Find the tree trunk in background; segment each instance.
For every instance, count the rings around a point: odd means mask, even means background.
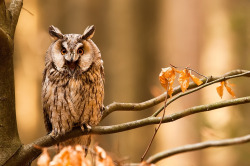
[[[233,54],[232,32],[230,27],[229,12],[226,7],[226,0],[219,0],[217,1],[209,1],[203,2],[204,16],[204,32],[205,32],[203,49],[202,53],[202,57],[200,63],[202,67],[201,70],[203,74],[208,75],[213,75],[217,76],[222,74],[228,71],[235,69],[235,63],[237,59],[234,59]],[[228,138],[232,137],[231,134],[232,130],[231,129],[230,124],[233,124],[234,118],[236,114],[233,107],[228,107],[204,114],[204,120],[212,134],[204,132],[203,139],[201,140],[210,140]],[[226,148],[203,151],[203,161],[202,165],[215,165],[213,166],[227,165],[229,166],[238,165],[235,157],[234,157],[233,147],[228,147]],[[203,95],[202,97],[203,103],[211,103],[220,100],[220,97],[216,94],[215,86],[203,89]],[[223,99],[231,97],[225,93]],[[207,63],[212,62],[214,63]]]
[[[107,51],[105,55],[106,87],[106,104],[114,101],[123,102],[141,102],[151,98],[150,89],[158,79],[159,67],[156,71],[155,65],[156,57],[156,50],[157,42],[155,37],[157,33],[156,31],[157,13],[157,2],[153,1],[144,1],[142,5],[140,1],[126,0],[128,1],[121,1],[111,0],[109,4],[108,13],[109,12],[107,25],[108,41]],[[154,128],[151,126],[139,129],[112,135],[106,135],[104,140],[109,140],[111,142],[107,145],[113,147],[110,151],[119,154],[123,157],[127,157],[132,161],[138,162],[143,154],[154,132]],[[116,113],[105,119],[104,124],[114,124],[134,120],[148,115],[152,113],[149,109],[141,112],[122,112]]]
[[[249,69],[250,65],[250,11],[249,9],[250,5],[250,1],[245,0],[237,1],[230,0],[230,5],[227,5],[227,11],[229,14],[230,23],[233,35],[232,40],[234,45],[233,52],[233,59],[234,65],[242,69]],[[245,110],[249,110],[249,105],[241,105],[237,107],[237,114],[233,116],[234,121],[230,121],[232,128],[231,135],[234,137],[244,135],[249,133],[250,119],[250,112]],[[234,159],[237,164],[234,165],[249,165],[250,161],[249,155],[250,155],[249,149],[249,145],[245,146],[238,146],[233,149],[233,156],[237,156]],[[250,94],[249,84],[250,83],[243,79],[235,81],[236,86],[235,88],[237,93],[236,96],[238,97],[242,96],[246,96]]]
[[[178,1],[172,0],[167,1],[161,1],[160,8],[160,17],[158,35],[159,46],[158,51],[161,67],[167,67],[171,64],[183,67],[189,66],[199,72],[199,59],[201,43],[201,22],[202,18],[201,3],[199,0],[193,0],[189,1],[183,0]],[[191,116],[162,126],[160,134],[157,140],[158,148],[155,152],[157,152],[183,145],[201,141],[200,140],[198,132],[199,129],[197,116]],[[159,163],[163,165],[201,165],[200,160],[200,152],[193,152],[171,157]],[[167,108],[167,114],[173,113],[198,104],[200,103],[199,98],[199,94],[195,94],[176,101]]]
[[[44,33],[39,32],[39,15],[37,11],[38,7],[37,1],[29,1],[29,3],[25,3],[23,6],[33,13],[31,14],[26,11],[23,11],[20,16],[19,22],[19,26],[17,27],[15,40],[16,44],[16,50],[14,54],[15,78],[16,104],[16,109],[18,129],[22,143],[27,144],[44,135],[45,131],[41,125],[43,122],[42,113],[40,105],[40,101],[41,79],[43,69],[42,64],[44,60],[44,56],[45,52],[41,49],[44,45],[42,41],[44,38]]]

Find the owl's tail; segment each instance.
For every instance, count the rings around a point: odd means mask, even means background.
[[[91,135],[85,135],[83,136],[82,136],[70,139],[59,144],[59,149],[60,151],[63,147],[68,146],[72,146],[79,145],[83,146],[83,147],[85,150],[85,156],[86,156],[88,152],[88,148],[91,142]]]

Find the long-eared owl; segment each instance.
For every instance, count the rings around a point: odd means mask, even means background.
[[[63,134],[68,131],[72,130],[73,127],[85,125],[90,126],[94,126],[98,124],[102,117],[104,93],[104,72],[103,63],[99,49],[91,39],[93,37],[95,30],[94,26],[87,27],[83,34],[64,34],[57,28],[53,26],[49,26],[49,33],[53,40],[47,51],[45,59],[45,67],[43,75],[42,90],[42,101],[45,125],[48,133],[52,132],[54,135]],[[87,146],[90,144],[90,136],[86,135],[68,140],[60,144],[61,146],[80,144]]]

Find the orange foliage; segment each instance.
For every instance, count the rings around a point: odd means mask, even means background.
[[[222,81],[221,83],[220,81],[220,87],[219,85],[216,89],[218,94],[222,99],[224,88],[225,87],[226,88],[228,92],[231,96],[236,97],[235,94],[231,88],[232,87],[229,87],[229,85],[232,86],[234,86],[226,81]]]
[[[91,153],[95,154],[90,156],[94,157],[88,160],[85,155],[85,151],[81,145],[78,145],[74,146],[69,146],[65,147],[56,155],[54,157],[52,161],[48,152],[47,148],[42,148],[43,151],[41,155],[38,159],[37,164],[39,166],[115,166],[115,165],[111,157],[107,154],[105,150],[98,146],[95,146]],[[139,164],[139,166],[156,166],[153,164],[147,163],[144,161]],[[41,148],[40,146],[39,149]]]
[[[85,151],[82,147],[81,145],[76,145],[75,147],[69,146],[65,147],[55,156],[54,157],[52,161],[51,161],[50,157],[46,148],[44,148],[42,153],[38,160],[37,165],[40,166],[90,166],[94,165],[99,166],[114,166],[114,164],[112,160],[101,147],[97,146],[94,149],[94,153],[96,154],[94,159],[90,161],[90,160],[85,157]]]
[[[97,153],[96,158],[96,165],[99,166],[115,166],[113,162],[111,157],[106,154],[105,150],[98,146],[95,146],[94,151]]]
[[[184,92],[188,89],[189,85],[190,79],[191,78],[193,82],[199,86],[200,85],[203,83],[201,80],[192,74],[191,75],[191,71],[186,68],[183,70],[178,70],[173,67],[169,67],[165,68],[162,68],[162,70],[160,74],[159,75],[159,79],[162,86],[166,89],[169,96],[172,97],[173,89],[173,84],[176,77],[176,73],[179,73],[179,77],[178,80],[181,87],[182,92]],[[228,92],[231,96],[235,97],[235,93],[233,91],[230,86],[234,86],[226,81],[224,81],[220,82],[221,85],[216,88],[217,92],[222,99],[224,88],[225,87]]]
[[[179,73],[179,77],[178,80],[181,87],[182,92],[185,92],[186,90],[189,86],[189,79],[191,78],[195,84],[196,83],[198,85],[202,84],[203,82],[198,78],[191,74],[191,71],[187,70],[189,69],[180,70],[182,71],[176,70],[176,69],[172,67],[167,67],[169,68],[162,68],[162,70],[159,76],[159,79],[162,86],[167,90],[170,97],[172,96],[173,90],[173,84],[176,77],[176,72]]]
[[[172,96],[173,90],[173,84],[176,77],[175,74],[176,69],[172,67],[167,67],[169,68],[162,68],[162,70],[159,76],[159,79],[161,84],[167,91],[170,97]]]
[[[183,91],[184,93],[189,86],[189,78],[191,78],[195,84],[199,85],[203,83],[200,79],[191,74],[191,71],[190,71],[186,69],[185,69],[181,71],[176,70],[178,71],[177,72],[181,75],[179,75],[179,79],[178,80],[181,86],[182,93]]]
[[[48,153],[47,148],[44,148],[42,153],[37,162],[37,165],[40,166],[48,166],[51,159]]]

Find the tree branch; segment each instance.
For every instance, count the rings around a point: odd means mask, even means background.
[[[115,102],[105,107],[105,111],[102,119],[103,119],[111,113],[115,111],[138,111],[146,109],[154,106],[164,101],[166,94],[166,92],[162,94],[161,95],[147,101],[139,103],[119,103]],[[172,102],[180,97],[188,94],[198,90],[212,84],[225,80],[243,76],[246,77],[250,77],[250,71],[245,70],[241,70],[237,69],[239,70],[233,70],[227,73],[222,76],[218,77],[213,77],[211,76],[207,81],[206,78],[200,79],[204,82],[208,81],[207,82],[207,83],[201,85],[196,89],[193,91],[187,91],[183,93],[179,94],[181,95],[177,97],[173,97],[172,99],[167,102],[167,106],[168,105]],[[172,93],[173,96],[181,92],[181,89],[179,85],[178,87],[174,88],[173,95]],[[197,87],[198,86],[194,83],[190,83],[189,88],[187,89],[192,89]],[[158,112],[153,115],[154,116],[158,115],[159,112]]]
[[[208,141],[200,143],[192,144],[179,147],[165,151],[159,153],[154,155],[147,159],[146,163],[155,163],[165,158],[178,154],[182,153],[187,152],[204,149],[206,148],[213,147],[229,146],[232,145],[241,144],[250,142],[250,134],[245,136],[229,139],[220,140],[212,141]]]
[[[107,126],[98,126],[94,127],[89,131],[81,132],[83,131],[79,128],[81,127],[76,128],[69,132],[64,135],[54,138],[49,135],[40,138],[31,144],[23,145],[19,150],[11,159],[8,163],[9,165],[13,164],[13,162],[20,165],[24,163],[24,161],[29,161],[35,158],[39,155],[41,151],[40,150],[35,148],[33,145],[37,145],[43,147],[51,146],[59,142],[75,137],[87,134],[100,134],[98,135],[116,133],[141,127],[154,124],[159,124],[160,120],[161,122],[161,117],[148,117],[146,118],[130,122],[115,125]],[[187,109],[170,115],[164,117],[162,121],[162,123],[166,123],[174,121],[190,115],[202,112],[209,111],[220,108],[235,105],[250,103],[250,96],[245,97],[222,101],[211,104],[198,106]]]

